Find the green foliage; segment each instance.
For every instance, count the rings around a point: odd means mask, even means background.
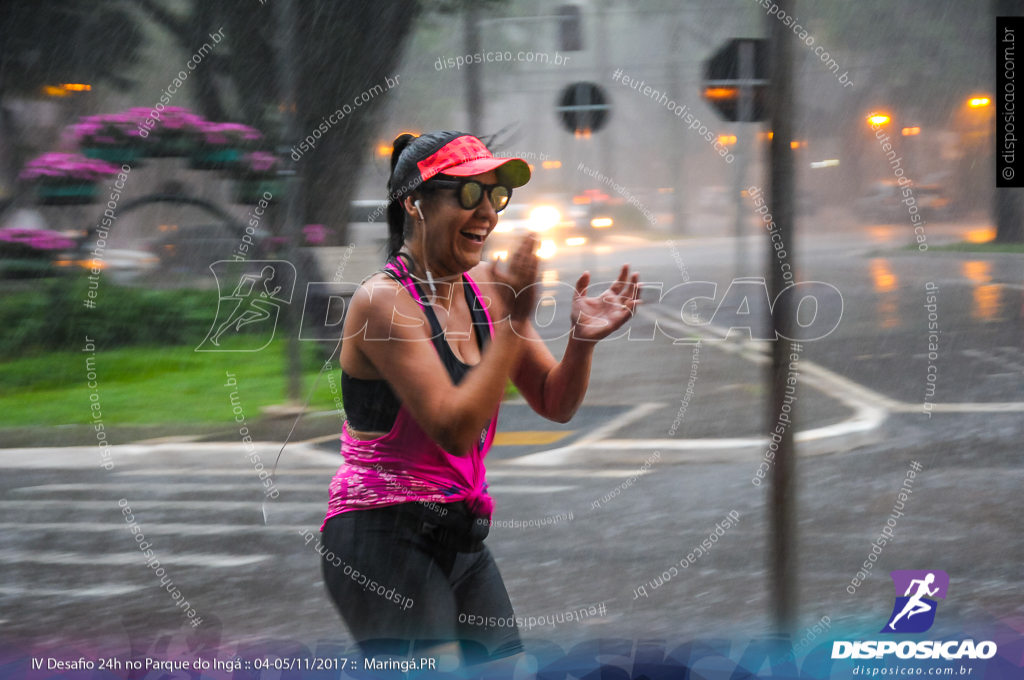
[[[65,83],[84,83],[94,85],[100,80],[106,80],[122,91],[133,83],[123,75],[129,66],[135,63],[141,46],[141,33],[137,22],[123,4],[115,0],[4,0],[0,6],[0,61],[5,65],[0,71],[0,91],[38,94],[43,86]]]
[[[216,316],[218,300],[215,291],[173,290],[159,291],[117,286],[102,280],[97,288],[96,307],[88,310],[83,301],[88,299],[89,283],[83,275],[40,281],[36,290],[17,293],[7,293],[0,297],[0,355],[8,357],[48,351],[80,349],[87,334],[103,349],[134,345],[166,345],[199,344],[206,336]]]
[[[917,0],[820,0],[802,5],[798,15],[804,25],[818,17],[825,33],[815,36],[818,44],[833,49],[841,47],[859,52],[871,66],[871,70],[859,69],[857,73],[883,79],[888,88],[887,102],[899,107],[920,106],[921,115],[934,117],[933,122],[945,122],[951,107],[955,108],[970,94],[987,91],[991,86],[991,61],[986,46],[991,41],[992,19],[989,3],[972,0],[953,0],[946,2],[921,2]]]
[[[997,253],[1024,254],[1024,244],[1016,243],[998,243],[994,242],[980,243],[959,242],[951,244],[938,246],[930,246],[928,252],[936,251],[941,252],[988,253]],[[906,248],[918,251],[917,244],[912,244]]]

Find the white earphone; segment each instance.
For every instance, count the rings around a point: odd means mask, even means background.
[[[420,218],[424,223],[423,237],[424,245],[424,269],[427,276],[429,287],[431,291],[431,304],[433,304],[436,297],[436,287],[431,273],[429,269],[426,265],[425,235],[425,219],[420,206],[421,200],[417,199],[414,203],[414,206]]]

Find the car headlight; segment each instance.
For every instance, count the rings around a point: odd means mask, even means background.
[[[554,240],[543,240],[540,248],[537,252],[537,256],[541,259],[548,259],[554,256],[556,252],[556,246]]]
[[[536,232],[545,232],[561,222],[561,213],[556,207],[543,205],[536,207],[530,211],[528,221],[528,230]]]

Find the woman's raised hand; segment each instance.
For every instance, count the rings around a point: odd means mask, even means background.
[[[587,271],[578,279],[573,299],[571,317],[574,338],[590,341],[598,341],[605,338],[626,323],[633,315],[637,305],[641,304],[640,296],[639,273],[629,274],[628,264],[622,267],[618,278],[606,291],[595,297],[589,297],[585,294],[590,282],[590,276]]]
[[[510,259],[505,273],[499,272],[496,261],[491,264],[491,278],[496,282],[505,285],[500,287],[512,320],[515,322],[527,320],[533,311],[536,298],[536,289],[530,286],[536,282],[539,261],[535,252],[536,240],[532,234],[528,234]]]

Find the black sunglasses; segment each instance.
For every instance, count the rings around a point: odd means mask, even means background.
[[[512,195],[512,188],[506,185],[498,184],[484,184],[475,180],[456,180],[432,179],[423,184],[424,188],[437,188],[454,189],[460,205],[464,210],[471,210],[479,206],[485,194],[496,213],[500,213],[508,204]]]

